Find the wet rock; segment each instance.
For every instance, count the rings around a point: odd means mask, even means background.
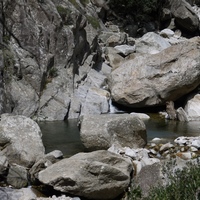
[[[179,107],[176,111],[178,120],[180,121],[187,122],[188,120],[188,116],[184,109],[181,107]]]
[[[172,120],[173,120],[177,119],[177,115],[176,111],[174,107],[174,102],[172,101],[167,101],[166,104],[166,111],[168,115],[168,118]]]
[[[150,119],[150,117],[146,114],[142,113],[138,113],[132,112],[130,114],[141,119],[146,120]]]

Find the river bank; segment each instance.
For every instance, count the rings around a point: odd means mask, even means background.
[[[79,152],[84,151],[84,147],[82,145],[80,138],[80,134],[79,129],[77,125],[78,121],[76,118],[72,120],[65,121],[47,122],[38,122],[41,129],[43,135],[42,139],[47,153],[48,153],[56,149],[61,150],[66,157],[71,156]],[[159,138],[165,141],[169,141],[171,142],[175,139],[180,136],[199,136],[200,128],[199,121],[184,122],[168,120],[161,116],[157,113],[153,114],[149,114],[150,118],[149,120],[143,120],[146,126],[147,132],[147,138],[148,142],[155,138]]]

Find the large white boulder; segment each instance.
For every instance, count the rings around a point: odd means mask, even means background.
[[[141,38],[137,41],[136,42],[136,52],[139,53],[145,53],[154,54],[158,53],[163,50],[171,46],[169,42],[167,42],[164,38],[157,34],[153,32],[148,32]]]
[[[101,200],[105,199],[107,200],[111,199],[115,199],[122,193],[126,190],[130,182],[130,174],[133,170],[131,162],[119,155],[103,150],[87,153],[80,153],[66,159],[64,159],[48,167],[44,170],[39,173],[39,179],[42,183],[53,186],[55,190],[72,194],[77,195],[91,199]]]
[[[195,95],[192,99],[188,101],[185,107],[185,110],[187,114],[188,120],[200,120],[200,94],[196,94],[198,95]]]
[[[81,121],[80,137],[83,144],[87,149],[92,150],[108,149],[110,147],[114,144],[118,144],[123,147],[127,147],[134,148],[144,147],[147,141],[146,128],[144,122],[140,119],[136,117],[129,114],[109,114],[105,115],[96,115],[84,116]]]
[[[34,164],[34,163],[37,159],[38,158],[43,156],[45,151],[42,141],[42,134],[38,124],[29,118],[21,115],[15,115],[3,114],[2,116],[1,114],[0,129],[0,142],[1,146],[3,146],[2,152],[7,158],[9,163],[14,163],[18,164],[22,166],[29,167]]]
[[[199,85],[200,81],[200,63],[199,54],[200,56],[199,45],[200,39],[197,37],[192,39],[170,47],[157,54],[153,55],[138,55],[133,59],[128,60],[122,64],[117,69],[113,70],[109,79],[109,83],[111,92],[112,99],[116,102],[123,105],[131,107],[145,107],[152,106],[165,105],[167,101],[174,101],[195,89]]]

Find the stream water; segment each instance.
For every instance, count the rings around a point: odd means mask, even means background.
[[[198,121],[183,122],[177,121],[169,120],[162,118],[157,114],[151,114],[149,120],[145,121],[147,132],[148,141],[156,137],[161,138],[166,140],[171,141],[180,136],[200,136],[200,122]]]
[[[61,150],[65,157],[68,157],[82,151],[84,151],[84,147],[81,142],[79,130],[77,124],[77,119],[73,119],[75,120],[60,121],[48,122],[40,122],[38,123],[41,129],[43,135],[42,139],[45,147],[46,153],[48,153],[54,150]]]
[[[68,157],[84,150],[84,148],[80,140],[79,130],[77,126],[77,120],[70,120],[66,121],[44,122],[40,122],[39,125],[43,134],[43,142],[47,153],[52,151],[56,149],[61,150],[66,157]],[[200,136],[200,121],[183,122],[167,120],[158,116],[158,114],[150,114],[151,118],[145,121],[147,132],[148,141],[156,137],[164,139],[168,141],[171,141],[180,136]]]

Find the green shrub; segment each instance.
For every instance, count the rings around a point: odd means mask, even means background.
[[[149,195],[149,197],[145,199],[147,200],[172,200],[170,199],[177,200],[191,200],[200,199],[200,197],[196,198],[196,196],[199,196],[198,192],[200,192],[200,166],[196,165],[189,165],[191,166],[185,168],[181,170],[176,171],[174,175],[169,177],[170,179],[170,183],[165,186],[161,187],[154,188]]]
[[[136,185],[135,186],[133,182],[132,181],[130,189],[128,193],[128,199],[131,200],[140,200],[142,197],[142,192],[140,187]]]
[[[157,13],[160,1],[158,0],[111,0],[109,4],[112,9],[113,10],[117,13],[124,15],[132,15],[136,21],[143,21],[147,15],[150,15],[154,13]]]
[[[153,188],[149,193],[148,197],[145,198],[140,196],[140,189],[137,187],[132,186],[129,192],[129,200],[134,200],[138,199],[147,200],[200,200],[200,166],[198,165],[194,165],[190,164],[182,170],[178,170],[173,173],[175,174],[170,174],[170,169],[168,172],[164,171],[167,173],[167,178],[169,179],[169,183],[165,186],[161,186]],[[198,163],[199,165],[199,160]]]
[[[3,38],[3,42],[6,44],[8,44],[11,38],[11,36],[9,35],[4,35]]]
[[[92,26],[95,30],[96,29],[100,28],[100,25],[98,19],[94,17],[87,15],[86,17],[88,21]]]
[[[77,0],[69,0],[71,4],[72,3],[75,7],[76,9],[80,11],[80,7],[76,1]]]
[[[89,2],[89,0],[80,0],[80,3],[85,7]]]
[[[56,7],[58,12],[61,17],[64,17],[70,14],[70,11],[66,8],[62,6],[61,7],[60,5]]]

